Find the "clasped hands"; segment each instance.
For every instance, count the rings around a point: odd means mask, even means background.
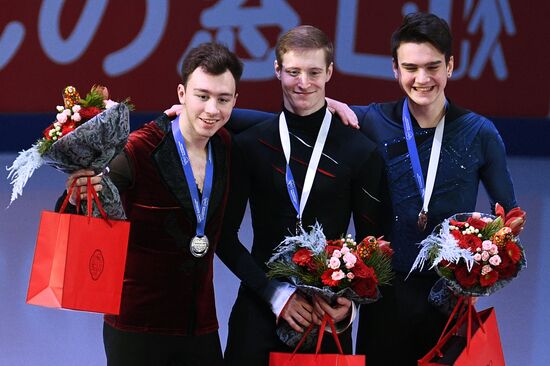
[[[325,300],[318,296],[314,295],[311,302],[306,299],[302,294],[296,291],[289,299],[279,317],[283,319],[296,331],[301,333],[311,324],[320,325],[325,314],[329,315],[335,323],[342,321],[351,315],[352,301],[342,297],[338,297],[336,303],[332,306],[328,304]]]

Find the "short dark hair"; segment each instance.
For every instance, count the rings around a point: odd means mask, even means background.
[[[452,35],[449,27],[446,21],[433,14],[428,13],[416,12],[405,16],[401,25],[392,35],[391,40],[391,46],[392,56],[395,62],[397,62],[397,50],[402,43],[429,43],[446,56],[444,60],[448,63],[452,54]]]
[[[237,85],[242,75],[243,69],[243,65],[239,58],[224,45],[214,42],[203,43],[190,50],[184,59],[181,70],[182,83],[186,87],[189,76],[198,68],[201,67],[208,73],[212,75],[220,75],[229,70],[233,76]]]
[[[327,67],[333,62],[334,56],[334,48],[332,43],[326,34],[316,27],[309,25],[303,25],[294,28],[288,31],[279,38],[276,45],[276,58],[279,66],[282,66],[282,58],[284,54],[292,50],[300,49],[303,50],[307,50],[324,49]]]

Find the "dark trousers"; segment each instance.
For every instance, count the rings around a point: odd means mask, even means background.
[[[227,366],[268,366],[269,352],[292,352],[293,349],[285,345],[278,337],[276,333],[276,319],[268,305],[249,290],[241,286],[236,302],[233,307],[229,322],[229,330],[227,344],[224,357]],[[345,332],[338,336],[345,354],[352,354],[351,326]],[[327,334],[323,338],[321,353],[339,353],[331,335]]]
[[[218,332],[214,332],[203,335],[193,336],[162,335],[149,333],[120,331],[104,323],[103,333],[104,343],[108,366],[185,366],[206,365],[223,366],[222,354]]]
[[[361,306],[356,348],[356,354],[365,354],[368,366],[386,365],[407,366],[417,366],[417,360],[424,356],[436,343],[442,331],[447,320],[447,316],[441,313],[427,301],[430,290],[439,277],[435,275],[423,276],[410,276],[405,282],[403,274],[398,274],[391,285],[381,288],[383,297],[375,303]]]

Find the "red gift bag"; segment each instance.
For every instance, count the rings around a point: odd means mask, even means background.
[[[292,353],[274,352],[270,352],[269,362],[269,366],[365,366],[365,355],[345,355],[340,344],[333,321],[326,313],[319,330],[319,336],[317,342],[315,354],[300,354],[296,352],[301,347],[307,336],[313,328],[313,324],[308,327],[301,340]],[[331,328],[333,337],[340,353],[338,354],[319,354],[324,332],[327,321]]]
[[[465,366],[487,365],[496,366],[501,366],[505,364],[494,307],[477,312],[471,302],[471,297],[466,302],[462,296],[455,307],[439,340],[434,348],[428,354],[418,361],[418,366],[442,365]],[[456,314],[461,314],[454,325],[447,333],[447,329]]]
[[[43,306],[112,314],[119,313],[129,234],[129,221],[108,220],[100,204],[96,194],[88,178],[88,216],[63,213],[72,191],[72,186],[60,212],[42,212],[32,268],[26,303]],[[92,196],[97,204],[103,218],[92,217]]]

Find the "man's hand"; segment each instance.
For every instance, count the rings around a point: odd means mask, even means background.
[[[74,188],[69,201],[72,205],[76,205],[77,191],[76,187],[80,187],[80,198],[83,200],[87,198],[87,178],[91,176],[91,184],[96,192],[102,191],[103,187],[101,183],[102,179],[102,173],[96,175],[93,170],[85,169],[80,170],[76,171],[69,175],[66,181],[66,188],[68,193],[70,187],[76,178],[76,182]]]
[[[318,296],[314,296],[314,324],[320,325],[325,313],[331,317],[335,323],[337,323],[349,317],[351,310],[352,305],[352,301],[348,299],[342,297],[338,297],[335,305],[331,306],[323,299]]]
[[[280,317],[284,319],[294,330],[301,333],[306,328],[311,324],[312,320],[312,315],[313,307],[299,292],[295,292],[289,299],[282,311]]]
[[[169,117],[174,117],[180,115],[180,114],[183,109],[183,105],[179,104],[175,104],[177,105],[171,105],[173,106],[163,112]]]
[[[341,119],[344,125],[348,125],[356,129],[360,128],[356,114],[351,110],[347,104],[337,101],[327,97],[326,99],[329,111],[338,115]]]

